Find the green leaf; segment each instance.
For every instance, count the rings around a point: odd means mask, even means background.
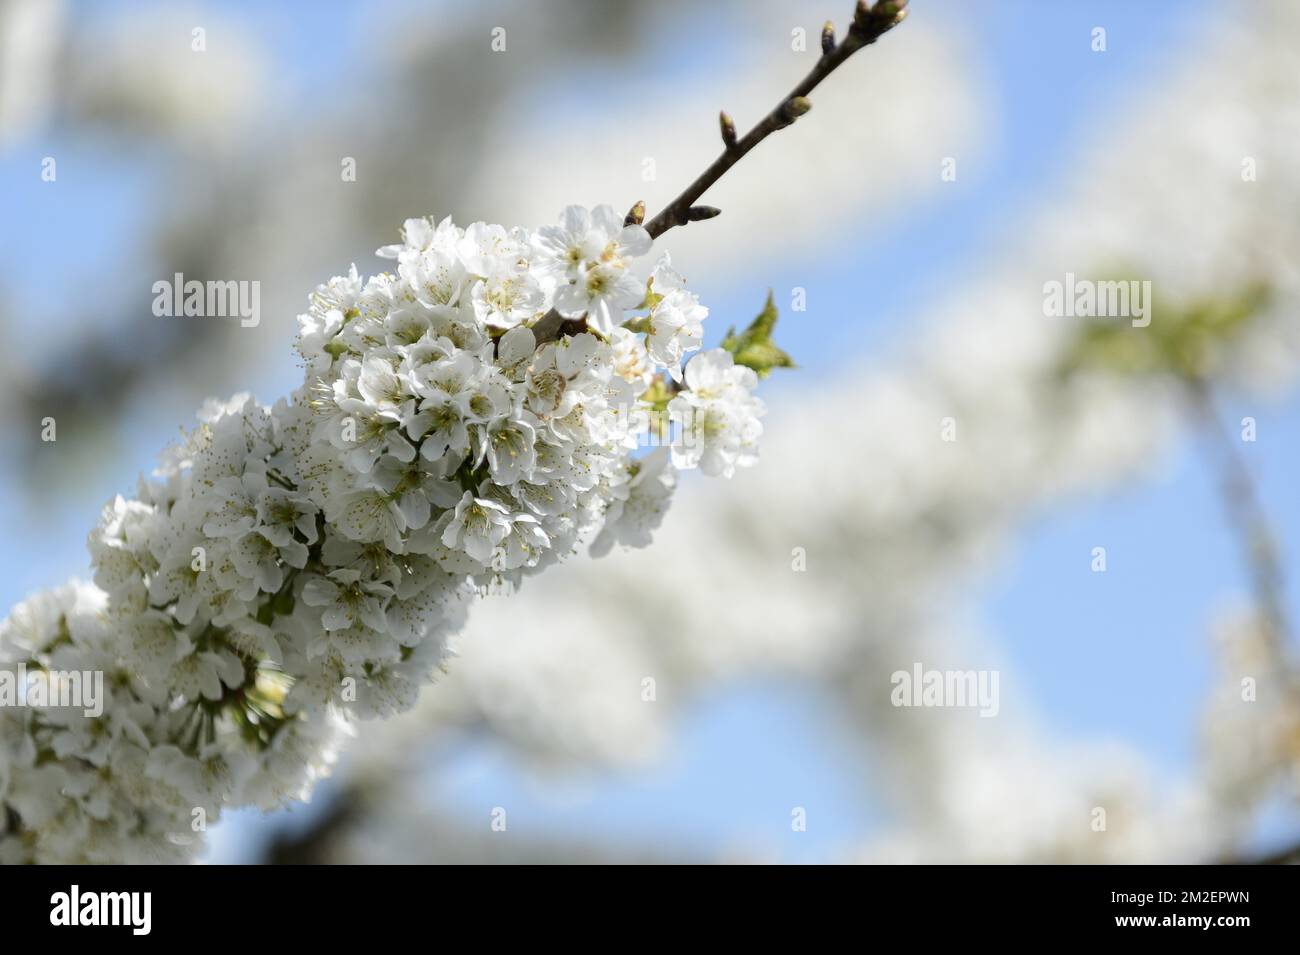
[[[764,308],[744,332],[737,334],[733,325],[722,342],[722,347],[732,354],[736,363],[752,368],[760,378],[765,378],[775,368],[792,368],[796,367],[791,357],[773,342],[772,335],[779,316],[770,289]]]
[[[256,614],[256,621],[266,626],[271,626],[274,620],[275,612],[273,604],[273,600],[268,600],[259,607]]]
[[[276,615],[285,616],[292,614],[295,606],[295,599],[292,587],[284,587],[273,599],[272,604],[273,611]]]

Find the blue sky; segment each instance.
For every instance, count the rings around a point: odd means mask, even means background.
[[[801,378],[838,370],[843,356],[904,339],[915,316],[978,272],[989,244],[1007,240],[1009,226],[1067,179],[1076,151],[1104,133],[1105,115],[1174,55],[1206,1],[945,3],[933,13],[972,22],[998,118],[997,134],[977,166],[915,206],[894,227],[833,256],[792,254],[767,274],[700,291],[720,314],[752,313],[767,286],[822,289],[800,321],[783,324],[783,341],[804,369],[771,384],[770,403],[799,388]],[[1004,639],[1008,656],[1034,687],[1037,710],[1048,725],[1064,735],[1110,735],[1127,741],[1171,774],[1190,771],[1195,760],[1194,726],[1208,680],[1207,623],[1213,609],[1245,586],[1202,448],[1188,444],[1145,481],[1036,518],[1003,566],[991,568],[978,606],[981,622]],[[765,685],[735,688],[699,704],[664,766],[646,775],[583,780],[584,798],[554,799],[490,747],[465,747],[436,785],[441,801],[474,817],[509,798],[515,823],[558,832],[644,834],[713,852],[749,838],[794,860],[819,859],[846,839],[869,831],[879,815],[838,768],[840,746],[819,700],[802,690]],[[6,212],[0,252],[12,269],[6,291],[26,315],[59,317],[51,289],[100,285],[144,219],[140,211],[152,170],[149,156],[111,156],[98,144],[56,136],[0,157]],[[130,426],[121,452],[83,475],[76,491],[38,508],[5,476],[0,505],[8,545],[0,559],[0,597],[5,606],[86,568],[84,537],[101,503],[117,490],[130,491],[136,474],[189,417],[153,414]],[[322,70],[322,63],[349,63],[361,4],[234,5],[228,7],[257,25],[264,44],[289,64],[287,94],[309,101],[344,89],[349,74]],[[1259,420],[1260,439],[1247,453],[1284,543],[1300,541],[1300,507],[1286,482],[1299,463],[1300,406],[1258,407],[1229,395],[1222,405],[1230,421],[1249,413]],[[263,397],[288,391],[299,373],[289,353],[267,381],[248,383]],[[55,150],[60,157],[60,190],[41,190],[32,169]],[[217,858],[241,858],[255,825],[235,826]],[[791,804],[809,808],[809,831],[794,838],[788,825]],[[1108,54],[1098,57],[1088,48],[1089,31],[1100,23],[1108,30]],[[1109,569],[1103,576],[1088,571],[1091,547],[1107,546]],[[115,5],[94,5],[95,15],[109,15]],[[124,293],[110,285],[101,290],[110,299]],[[33,337],[45,326],[23,323]]]

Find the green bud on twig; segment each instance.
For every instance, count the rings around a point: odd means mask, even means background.
[[[735,147],[737,143],[737,131],[733,120],[725,111],[721,111],[719,115],[721,135],[726,148],[731,149]]]
[[[859,0],[855,12],[852,30],[868,42],[872,42],[884,33],[901,22],[906,17],[908,0],[880,0],[873,6],[866,0]]]
[[[812,107],[811,101],[805,97],[797,96],[787,99],[781,106],[778,117],[778,128],[783,128],[791,124],[799,117],[807,113]]]
[[[836,45],[834,24],[829,20],[824,24],[821,36],[821,47],[824,56],[834,51]]]

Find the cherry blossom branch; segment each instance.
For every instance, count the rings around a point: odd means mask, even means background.
[[[822,55],[808,75],[762,120],[742,138],[737,139],[734,123],[725,112],[720,115],[721,132],[724,143],[724,152],[678,196],[645,226],[654,239],[675,227],[717,216],[721,210],[707,206],[695,206],[696,201],[743,157],[771,134],[790,125],[812,107],[808,96],[821,82],[860,49],[873,43],[881,36],[906,18],[908,0],[878,0],[873,7],[865,0],[859,0],[848,34],[841,43],[836,44],[833,24],[827,22],[822,33]]]
[[[656,238],[675,227],[716,217],[722,210],[694,203],[747,154],[772,133],[785,128],[812,108],[807,97],[818,85],[856,52],[869,45],[906,18],[908,0],[879,0],[873,5],[866,0],[858,0],[852,23],[844,40],[837,44],[833,24],[827,20],[821,35],[822,55],[809,73],[771,112],[743,137],[739,138],[733,121],[727,113],[720,113],[720,127],[724,152],[678,196],[644,226],[651,237]],[[555,340],[570,330],[582,331],[583,319],[566,319],[552,308],[531,327],[537,344]],[[645,202],[637,202],[624,220],[629,224],[642,224],[645,213]]]

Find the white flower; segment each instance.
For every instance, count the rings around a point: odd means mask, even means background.
[[[621,265],[601,262],[585,269],[573,284],[562,286],[555,295],[555,308],[563,316],[573,318],[585,314],[589,327],[603,335],[608,335],[614,327],[621,325],[625,319],[625,311],[638,305],[644,298],[644,286]]]
[[[560,279],[575,280],[591,264],[601,261],[616,261],[623,266],[626,259],[645,255],[653,244],[648,232],[640,225],[624,225],[623,218],[609,205],[600,205],[589,211],[583,207],[572,205],[563,210],[560,224],[540,227],[535,242],[539,269]]]
[[[364,487],[328,501],[325,508],[326,519],[336,526],[341,534],[355,541],[381,541],[395,551],[402,551],[402,534],[407,528],[406,518],[392,497],[380,489],[372,487]]]
[[[339,405],[344,410],[364,410],[384,417],[389,420],[400,420],[404,413],[409,414],[409,407],[415,398],[410,384],[386,356],[369,356],[361,363],[356,382],[357,391],[368,405],[368,410],[353,401],[346,407]]]
[[[629,397],[634,398],[640,395],[650,384],[654,374],[655,363],[641,336],[632,333],[624,328],[615,328],[610,337],[612,352],[614,374],[624,381],[630,386]]]
[[[709,311],[700,304],[697,296],[687,290],[681,276],[672,269],[669,256],[665,254],[657,265],[652,276],[653,293],[662,297],[654,305],[648,318],[648,328],[645,339],[645,347],[656,362],[665,366],[674,380],[680,382],[682,378],[681,363],[687,352],[700,348],[703,334],[702,323]]]
[[[751,466],[757,459],[756,444],[763,431],[759,418],[766,410],[762,402],[750,394],[758,380],[752,369],[735,365],[732,355],[721,348],[699,353],[687,366],[685,374],[687,389],[672,399],[669,404],[670,420],[680,428],[672,447],[673,464],[680,469],[700,468],[707,475],[731,478],[737,466]]]
[[[215,744],[208,744],[201,749],[196,758],[171,745],[158,746],[150,754],[146,770],[149,777],[174,791],[185,806],[200,806],[212,812],[235,792],[254,768],[253,760],[247,754]]]
[[[510,532],[504,539],[494,566],[499,570],[511,571],[523,567],[531,567],[536,565],[551,544],[551,539],[539,520],[530,514],[517,513],[511,516]]]
[[[593,557],[605,556],[616,542],[631,547],[644,547],[649,545],[653,531],[661,524],[676,484],[676,471],[671,461],[668,448],[658,448],[630,467],[632,477],[615,489],[616,495],[607,508],[605,520],[600,532],[591,545],[590,552]]]
[[[586,313],[589,326],[603,334],[623,323],[625,310],[637,306],[645,297],[644,285],[628,272],[630,260],[648,253],[653,241],[641,225],[623,225],[623,219],[611,206],[601,205],[590,211],[578,206],[566,207],[560,226],[549,226],[539,229],[535,240],[539,269],[557,283],[554,306],[561,315],[572,318]]]
[[[220,479],[214,486],[210,497],[211,507],[202,525],[203,533],[209,537],[234,538],[241,537],[256,526],[258,519],[258,498],[268,487],[264,474],[257,469],[251,468],[240,477],[228,477]]]
[[[502,418],[492,423],[484,433],[480,458],[486,457],[492,479],[496,484],[504,486],[529,479],[536,465],[535,430],[536,418],[526,411],[521,411],[518,418]]]
[[[463,402],[441,391],[437,391],[421,402],[419,412],[411,417],[407,424],[409,436],[420,443],[420,454],[427,460],[436,461],[449,452],[463,454],[469,447],[468,425]]]
[[[457,245],[457,250],[462,261],[470,273],[482,277],[505,271],[524,271],[528,268],[529,240],[527,232],[521,229],[507,229],[502,226],[476,222],[468,227]]]
[[[500,371],[512,381],[519,381],[527,371],[527,365],[532,359],[536,350],[536,339],[531,329],[524,327],[517,327],[509,331],[496,342],[495,351],[495,362]]]
[[[127,501],[119,495],[103,509],[100,525],[90,536],[88,543],[95,569],[95,582],[108,593],[137,607],[142,606],[147,589],[143,577],[157,565],[151,549],[157,526],[152,507],[137,501]]]
[[[503,328],[512,328],[522,322],[536,317],[542,310],[545,296],[536,278],[525,271],[512,267],[498,267],[474,285],[471,297],[476,316],[485,324]]]
[[[346,725],[334,713],[327,710],[320,720],[296,720],[286,723],[272,738],[268,746],[258,754],[254,769],[244,780],[238,801],[252,804],[264,810],[272,809],[291,799],[306,800],[315,781],[327,775],[336,759],[340,739],[348,731]]]
[[[310,311],[301,317],[297,348],[308,362],[309,372],[321,373],[329,368],[335,357],[326,350],[343,327],[360,294],[361,282],[354,264],[347,277],[337,277],[318,287],[311,297]]]
[[[453,251],[464,232],[455,226],[450,217],[446,217],[435,226],[428,217],[406,219],[401,229],[402,244],[384,246],[377,250],[376,255],[405,262],[424,252]]]
[[[282,488],[268,486],[258,497],[257,505],[258,529],[270,541],[280,547],[288,545],[296,532],[302,536],[309,545],[317,540],[316,516],[319,509],[305,496]]]
[[[302,599],[308,606],[324,608],[321,619],[322,626],[327,630],[338,630],[363,624],[381,632],[386,629],[384,602],[393,592],[387,585],[363,580],[359,572],[352,569],[339,569],[331,572],[327,577],[313,576],[303,588]]]
[[[699,401],[726,400],[741,402],[751,400],[750,394],[757,385],[757,377],[753,370],[745,366],[735,364],[733,356],[724,349],[711,349],[696,356],[687,366],[685,377],[689,394]]]
[[[237,657],[229,651],[223,649],[219,651],[197,651],[189,654],[173,664],[168,679],[170,685],[176,692],[190,700],[197,700],[200,696],[210,700],[221,699],[223,686],[238,687],[244,679],[244,670]]]
[[[416,301],[428,308],[456,305],[460,299],[468,273],[463,263],[453,253],[444,250],[430,249],[405,261],[399,267],[399,274],[411,289]]]
[[[477,497],[471,492],[466,491],[452,513],[441,534],[442,541],[446,547],[462,549],[472,559],[486,565],[490,563],[494,551],[509,532],[511,523],[508,510],[502,504],[489,499]]]

